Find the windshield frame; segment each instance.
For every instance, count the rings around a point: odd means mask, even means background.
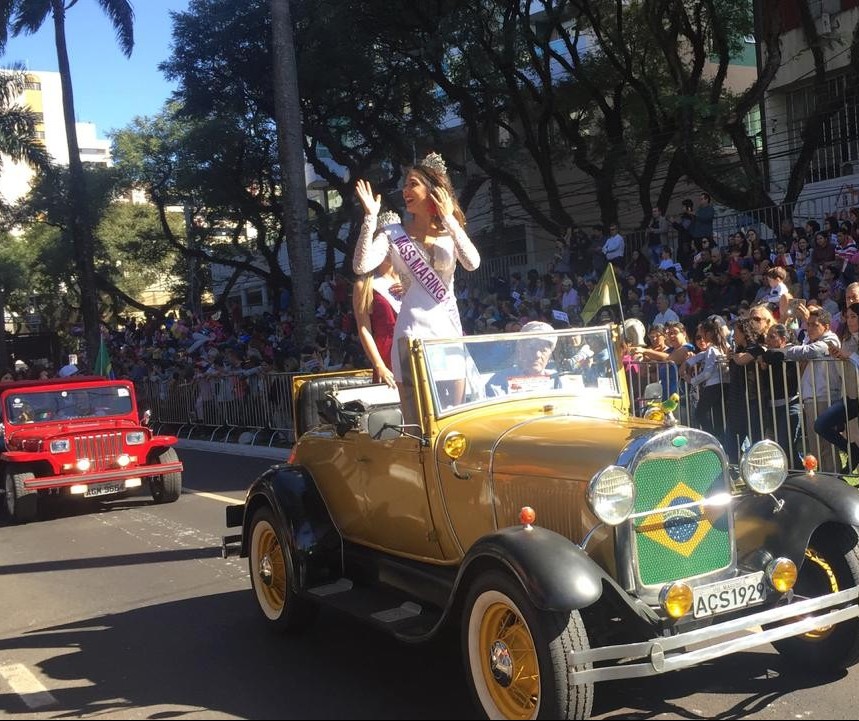
[[[533,398],[594,399],[617,401],[623,397],[620,364],[613,339],[612,326],[604,325],[562,329],[557,329],[552,332],[483,334],[444,339],[422,339],[421,352],[431,397],[434,418],[442,419],[468,410],[510,401]],[[567,369],[565,363],[572,358],[564,353],[575,345],[572,339],[592,336],[589,342],[605,344],[599,351],[607,351],[599,360],[607,364],[604,373],[597,377],[598,386],[577,386],[569,382],[555,387],[524,390],[494,396],[486,395],[485,388],[476,381],[475,370],[484,384],[493,371],[504,371],[508,366],[493,367],[488,370],[478,368],[472,349],[482,346],[489,348],[493,344],[511,344],[511,358],[518,343],[535,341],[535,335],[556,341],[546,368],[552,370],[552,378],[574,378],[580,374],[573,368]],[[439,378],[440,356],[446,353],[457,355],[456,349],[466,348],[466,398],[475,386],[480,389],[473,399],[452,405],[444,405],[440,396],[439,383],[449,379]]]
[[[108,385],[88,384],[72,387],[51,387],[29,386],[7,392],[3,397],[3,417],[7,426],[11,428],[20,428],[34,425],[64,423],[71,421],[89,421],[113,418],[126,418],[133,416],[135,408],[133,393],[129,388],[123,385]],[[76,413],[84,407],[90,407],[90,412]],[[85,400],[88,406],[78,405]],[[98,405],[99,400],[105,401]]]

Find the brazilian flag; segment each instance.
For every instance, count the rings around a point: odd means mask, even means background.
[[[646,513],[648,509],[657,509],[633,521],[641,582],[647,585],[661,584],[674,579],[702,575],[725,567],[731,563],[732,547],[729,531],[728,509],[724,507],[703,507],[694,505],[717,493],[727,492],[720,458],[709,449],[678,457],[652,457],[642,462],[636,470],[636,511]]]
[[[115,379],[115,375],[112,369],[112,365],[111,360],[104,338],[101,338],[100,343],[99,350],[95,360],[94,369],[93,368],[95,374],[111,379]]]

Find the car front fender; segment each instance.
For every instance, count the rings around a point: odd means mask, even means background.
[[[737,529],[737,549],[739,558],[754,556],[762,547],[774,556],[786,556],[801,565],[807,547],[815,531],[826,524],[835,524],[859,528],[859,494],[856,489],[827,474],[810,475],[797,473],[789,476],[783,485],[770,496],[747,495],[736,507],[735,522]]]
[[[479,538],[468,551],[461,567],[457,585],[480,565],[481,561],[491,560],[503,565],[517,577],[537,608],[550,611],[567,611],[588,607],[599,600],[603,592],[603,580],[609,580],[605,573],[582,549],[560,534],[541,527],[514,526]]]
[[[296,591],[328,582],[342,574],[342,539],[333,522],[323,499],[313,478],[307,470],[298,466],[280,464],[271,467],[260,475],[249,488],[245,504],[242,526],[242,557],[249,553],[251,525],[254,514],[260,506],[266,505],[273,509],[294,567],[292,577],[297,585]]]

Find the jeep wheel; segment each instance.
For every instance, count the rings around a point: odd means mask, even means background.
[[[467,674],[474,699],[487,717],[494,719],[584,719],[590,716],[593,700],[593,684],[574,685],[571,681],[571,653],[590,649],[579,611],[567,613],[547,612],[536,609],[518,582],[501,572],[490,572],[481,577],[468,593],[463,613],[462,642]]]
[[[6,509],[9,517],[18,523],[25,523],[35,520],[37,516],[37,490],[26,490],[24,485],[26,481],[34,478],[34,474],[30,472],[14,472],[7,470],[5,474],[5,489]]]
[[[288,549],[283,541],[272,512],[268,507],[262,507],[254,514],[250,526],[251,540],[249,554],[249,572],[259,609],[269,624],[279,632],[292,632],[306,628],[312,621],[318,610],[317,606],[297,596],[293,587],[292,568]]]
[[[837,528],[835,533],[818,533],[812,539],[808,548],[794,588],[796,600],[801,600],[839,591],[859,585],[859,541],[854,530],[846,528]],[[803,673],[819,669],[823,671],[845,669],[859,661],[859,619],[852,619],[832,626],[824,626],[801,636],[780,640],[773,644],[780,653],[794,662]]]
[[[182,482],[182,474],[179,472],[172,472],[150,478],[150,490],[154,501],[159,504],[175,502],[181,496]],[[154,463],[173,463],[179,460],[176,451],[172,448],[167,448],[155,456]]]

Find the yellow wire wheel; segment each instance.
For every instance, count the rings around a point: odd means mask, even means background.
[[[805,557],[793,589],[794,600],[817,598],[859,585],[859,537],[853,528],[828,524],[817,530],[805,552]],[[773,646],[793,664],[804,672],[823,673],[845,669],[859,662],[859,619],[853,618],[834,625],[825,623],[802,635],[774,641]]]
[[[469,682],[476,701],[488,719],[526,719],[589,718],[593,699],[593,684],[573,685],[571,676],[575,652],[588,649],[587,635],[578,612],[550,612],[537,609],[518,580],[503,572],[491,570],[477,578],[467,593],[463,610],[462,641]]]
[[[533,719],[539,706],[540,681],[538,661],[534,643],[530,630],[513,602],[501,593],[489,591],[481,601],[481,606],[487,604],[479,621],[478,639],[479,651],[478,656],[485,688],[493,703],[505,719]]]
[[[250,542],[248,552],[249,572],[258,608],[265,619],[276,631],[294,633],[307,629],[318,613],[318,606],[303,596],[294,587],[293,569],[289,548],[284,546],[283,535],[279,532],[278,521],[269,507],[260,507],[254,513],[249,526]]]
[[[838,581],[829,563],[813,549],[807,548],[805,552],[806,563],[811,563],[815,565],[824,582],[828,584],[831,592],[834,593],[840,590]],[[809,639],[821,639],[826,637],[833,629],[833,625],[825,625],[807,633],[805,637]]]
[[[261,519],[254,526],[251,543],[250,562],[250,571],[254,588],[260,608],[267,618],[273,621],[279,619],[283,612],[286,603],[287,575],[285,558],[275,529],[268,519]]]

